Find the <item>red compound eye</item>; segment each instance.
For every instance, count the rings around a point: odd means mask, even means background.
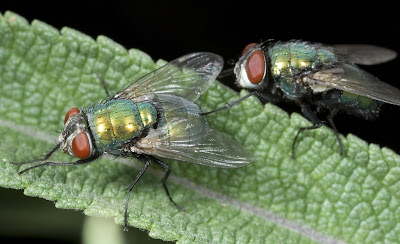
[[[251,43],[249,44],[244,48],[242,52],[242,56],[249,50],[253,47],[259,44],[256,43]]]
[[[263,52],[260,50],[254,50],[249,56],[246,62],[246,70],[249,81],[253,84],[259,84],[262,80],[264,76],[265,70],[265,61]]]
[[[86,133],[83,132],[77,135],[76,135],[72,142],[72,150],[75,156],[81,159],[85,159],[89,157],[91,154],[91,148],[89,139]]]
[[[64,123],[65,124],[68,120],[71,115],[75,115],[79,113],[80,112],[78,108],[73,108],[69,110],[65,116]]]

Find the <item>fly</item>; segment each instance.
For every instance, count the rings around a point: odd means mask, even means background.
[[[329,46],[317,43],[312,43],[300,41],[276,42],[270,40],[261,44],[253,43],[246,46],[234,68],[237,85],[250,91],[247,95],[223,107],[203,114],[208,114],[231,107],[249,97],[255,95],[263,101],[277,103],[282,101],[293,102],[300,106],[303,114],[312,122],[312,126],[299,128],[292,145],[292,157],[294,158],[295,145],[299,135],[302,131],[315,129],[322,126],[322,122],[316,115],[317,111],[325,110],[329,112],[327,119],[335,133],[340,149],[340,153],[343,154],[343,147],[333,120],[334,116],[340,111],[366,119],[373,119],[377,117],[382,103],[387,103],[400,106],[400,90],[382,81],[356,66],[356,64],[371,65],[387,62],[393,59],[397,56],[396,52],[385,48],[371,45],[337,45]]]
[[[165,172],[161,182],[164,189],[170,201],[179,209],[179,205],[173,200],[168,190],[166,182],[171,171],[171,167],[160,158],[167,158],[190,162],[207,166],[225,168],[235,168],[247,165],[253,160],[253,154],[227,135],[210,128],[205,117],[201,115],[200,107],[194,103],[202,93],[206,91],[221,71],[223,66],[223,60],[220,56],[210,53],[193,53],[181,57],[144,76],[115,95],[82,109],[74,108],[70,109],[65,116],[64,123],[64,128],[59,137],[57,145],[48,152],[43,158],[26,162],[12,163],[17,165],[38,163],[19,172],[20,174],[38,167],[46,166],[79,165],[90,163],[105,154],[113,155],[118,157],[135,158],[143,162],[144,166],[131,183],[127,191],[124,215],[124,230],[127,230],[128,205],[130,194],[135,185],[152,162],[160,166]],[[79,159],[73,162],[60,162],[48,161],[51,155],[58,149]]]

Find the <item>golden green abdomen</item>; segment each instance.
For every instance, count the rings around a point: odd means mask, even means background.
[[[88,123],[94,139],[97,149],[111,153],[125,143],[134,138],[141,136],[145,128],[147,128],[155,123],[157,119],[157,112],[153,105],[144,102],[138,103],[128,100],[111,100],[99,104],[87,110]]]

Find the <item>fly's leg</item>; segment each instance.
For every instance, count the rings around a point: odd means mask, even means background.
[[[185,210],[173,200],[167,187],[166,182],[169,176],[171,171],[171,167],[166,163],[154,157],[151,157],[154,161],[156,163],[160,166],[166,171],[161,181],[163,187],[169,199],[174,205],[178,210],[183,211]]]
[[[100,75],[96,74],[97,78],[100,82],[103,88],[104,89],[107,96],[108,97],[110,97],[110,94],[105,84],[105,82]]]
[[[137,158],[143,162],[144,162],[144,166],[143,168],[136,176],[127,190],[127,194],[125,206],[124,217],[124,231],[128,231],[128,225],[127,221],[128,213],[128,206],[129,202],[130,194],[138,180],[140,179],[147,169],[151,162],[149,159],[141,156]]]
[[[271,103],[276,104],[280,102],[281,100],[282,99],[278,96],[271,93],[259,92],[257,92],[256,95],[262,103]]]
[[[74,162],[58,162],[48,161],[32,166],[25,169],[17,173],[20,175],[35,168],[41,167],[44,166],[69,166],[86,164],[91,162],[99,158],[100,154],[95,154],[95,155],[90,157],[86,159],[81,159]],[[14,164],[19,164],[17,163],[11,163]],[[32,161],[28,162],[31,163]]]
[[[19,162],[8,162],[15,165],[31,164],[32,163],[41,162],[46,160],[58,149],[59,149],[61,143],[59,143],[54,147],[49,151],[49,152],[44,155],[42,159],[30,160],[31,161]]]
[[[337,114],[338,110],[336,108],[334,109],[333,109],[327,117],[327,119],[333,130],[339,144],[340,154],[341,155],[343,155],[343,145],[339,136],[339,134],[335,125],[333,121],[333,117]]]
[[[229,68],[227,69],[223,69],[225,70],[221,71],[217,78],[217,79],[221,79],[226,77],[229,76],[234,75],[234,71],[233,73],[234,68]]]
[[[256,93],[257,92],[252,92],[232,102],[227,104],[224,106],[208,112],[202,113],[199,114],[202,115],[207,115],[223,110],[228,109],[237,104],[241,102],[251,96],[255,95]]]
[[[316,115],[310,108],[310,107],[304,104],[301,104],[301,109],[303,113],[313,124],[312,126],[304,127],[300,127],[296,135],[292,144],[292,157],[294,160],[295,156],[295,147],[298,137],[300,133],[306,130],[311,130],[319,128],[322,126],[322,121],[318,119]]]
[[[281,99],[276,95],[269,93],[262,92],[258,91],[253,91],[242,97],[232,102],[227,104],[224,106],[214,110],[208,112],[202,113],[200,114],[203,115],[208,115],[212,113],[227,109],[228,109],[241,102],[249,97],[254,95],[258,97],[261,102],[264,103],[270,102],[275,104],[279,102]]]

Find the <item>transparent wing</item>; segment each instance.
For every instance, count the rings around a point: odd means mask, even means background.
[[[201,52],[199,53],[192,53],[181,57],[170,62],[164,66],[144,76],[114,96],[114,98],[121,98],[130,99],[144,95],[153,93],[160,94],[171,94],[183,97],[191,101],[197,100],[200,95],[209,88],[212,83],[221,71],[223,67],[223,58],[213,53]]]
[[[378,100],[383,102],[400,106],[400,91],[399,89],[381,81],[377,78],[353,65],[347,64],[343,64],[336,68],[321,71],[311,75],[311,82],[312,82],[341,90],[371,98],[372,99]]]
[[[136,145],[137,149],[146,154],[199,164],[214,167],[234,168],[244,166],[250,164],[254,159],[253,154],[248,150],[225,134],[209,128],[208,124],[204,116],[199,115],[200,111],[199,107],[194,103],[183,98],[171,95],[157,95],[157,102],[156,106],[164,112],[164,117],[159,123],[157,129],[151,129],[146,137],[140,140]]]
[[[396,58],[398,53],[390,49],[378,46],[373,45],[357,44],[338,44],[333,46],[335,54],[344,59],[344,61],[350,61],[358,64],[367,65],[371,65],[383,63],[387,62]]]

